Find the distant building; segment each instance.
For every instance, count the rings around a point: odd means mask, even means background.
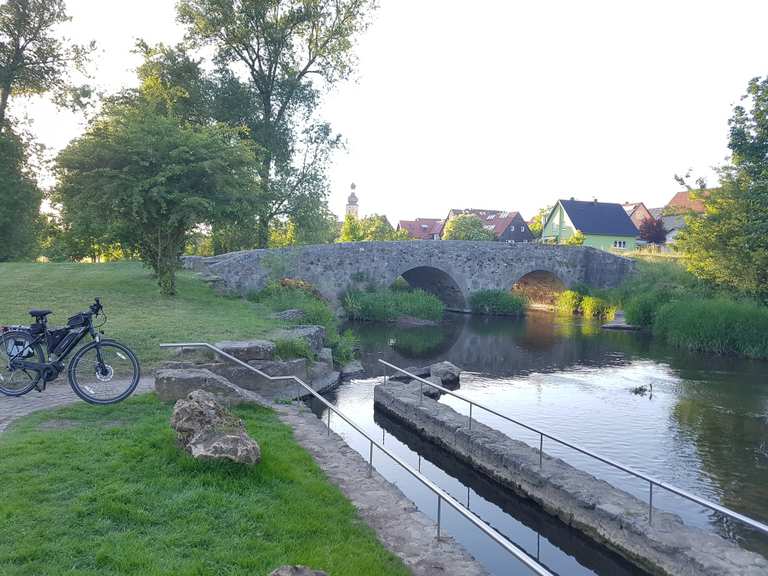
[[[348,197],[345,214],[348,216],[352,216],[358,219],[359,215],[358,197],[355,192],[356,186],[353,182],[350,187],[352,191]]]
[[[635,250],[638,230],[621,204],[592,201],[571,200],[558,200],[543,223],[541,241],[546,242],[564,244],[578,231],[584,236],[584,245],[604,250]]]
[[[661,218],[667,232],[666,239],[667,244],[674,243],[678,234],[685,226],[685,216],[690,215],[701,214],[705,212],[705,206],[703,200],[693,197],[694,195],[706,198],[710,193],[717,189],[705,189],[692,191],[687,190],[676,193],[664,208],[653,208],[649,210],[653,218]]]
[[[642,202],[637,203],[624,203],[622,207],[630,218],[638,230],[645,219],[654,219],[651,213]]]
[[[406,230],[411,238],[423,240],[440,240],[443,223],[443,219],[437,218],[418,218],[415,220],[400,220],[397,226],[397,230]]]
[[[447,221],[454,217],[465,214],[471,214],[476,216],[482,220],[485,228],[493,232],[497,240],[512,243],[526,243],[534,241],[534,236],[530,231],[528,225],[519,212],[509,212],[494,210],[464,209],[452,209],[442,224],[441,235]]]

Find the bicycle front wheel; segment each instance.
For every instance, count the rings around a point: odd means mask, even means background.
[[[99,342],[92,342],[80,349],[72,359],[68,368],[68,376],[71,387],[80,398],[92,404],[111,404],[124,400],[135,390],[140,378],[140,368],[139,363],[133,352],[125,346],[113,340],[103,340]]]

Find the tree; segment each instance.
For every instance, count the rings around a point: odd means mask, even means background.
[[[93,43],[86,48],[55,37],[55,30],[60,24],[69,20],[63,0],[7,0],[0,8],[0,131],[7,125],[7,107],[12,96],[53,93],[55,101],[61,105],[81,106],[90,94],[88,87],[76,87],[70,82],[69,71],[74,68],[81,71],[94,47]]]
[[[647,217],[641,223],[639,229],[639,235],[641,239],[649,243],[658,244],[663,244],[666,240],[666,236],[667,232],[661,218],[655,219],[651,217]]]
[[[29,173],[27,160],[28,150],[28,143],[9,129],[4,131],[0,133],[0,261],[15,260],[35,256],[38,245],[39,211],[42,195],[33,176]]]
[[[477,215],[471,214],[462,214],[449,219],[445,226],[443,237],[444,240],[496,240],[494,232],[485,228],[483,222]]]
[[[348,214],[345,219],[337,242],[344,242],[383,241],[407,240],[409,237],[406,230],[395,230],[391,225],[385,216],[375,214],[359,219],[352,215]]]
[[[243,66],[249,80],[246,89],[237,88],[234,74],[230,79],[239,103],[253,140],[263,151],[257,168],[260,182],[255,218],[257,247],[267,246],[270,225],[273,220],[307,210],[304,205],[327,197],[325,169],[330,153],[340,145],[340,138],[332,133],[328,125],[313,118],[323,90],[349,76],[356,64],[353,55],[354,39],[368,26],[368,15],[374,7],[373,0],[181,0],[178,5],[179,20],[187,26],[187,38],[196,46],[212,46],[216,52],[215,61],[221,70],[232,70],[234,65]]]
[[[175,294],[175,270],[188,238],[199,226],[228,216],[237,208],[240,195],[251,188],[251,168],[256,160],[252,152],[231,129],[218,125],[202,126],[186,123],[173,116],[159,114],[148,106],[111,104],[90,125],[85,134],[71,143],[58,157],[59,183],[54,195],[61,208],[63,218],[75,229],[90,226],[99,239],[118,241],[124,250],[136,252],[155,272],[163,295]]]
[[[538,213],[533,217],[529,225],[529,229],[532,234],[535,238],[540,238],[542,233],[543,227],[547,217],[552,210],[552,205],[540,209]]]
[[[572,236],[567,239],[564,243],[565,245],[574,246],[579,246],[584,244],[585,238],[584,234],[580,230],[576,230]]]
[[[751,79],[744,99],[749,99],[748,106],[737,105],[729,122],[730,128],[729,147],[732,153],[730,163],[719,170],[721,187],[709,190],[709,195],[702,196],[706,211],[702,216],[687,216],[686,225],[676,240],[686,254],[689,269],[699,277],[768,300],[768,77]]]

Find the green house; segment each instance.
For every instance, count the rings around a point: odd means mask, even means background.
[[[592,201],[580,201],[572,200],[559,200],[550,212],[543,225],[541,238],[542,242],[564,244],[578,231],[584,236],[584,245],[604,250],[632,250],[636,248],[637,229],[621,204]]]

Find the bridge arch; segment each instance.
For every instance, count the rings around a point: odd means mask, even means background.
[[[411,287],[423,290],[436,296],[445,304],[446,308],[454,310],[465,310],[467,306],[464,293],[459,283],[453,275],[441,268],[429,265],[414,265],[406,268],[396,277],[402,277]]]
[[[527,299],[530,303],[536,305],[553,306],[557,298],[558,294],[567,289],[567,284],[558,274],[550,270],[542,269],[533,269],[519,276],[512,285],[511,291],[521,295]]]

